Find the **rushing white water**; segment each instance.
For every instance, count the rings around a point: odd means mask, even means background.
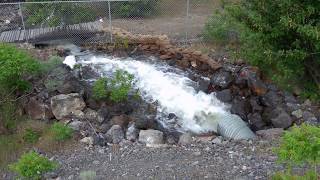
[[[238,116],[230,114],[228,106],[216,99],[216,97],[212,94],[206,94],[200,91],[198,92],[194,89],[195,82],[188,78],[184,72],[176,68],[174,68],[165,64],[155,63],[156,60],[151,58],[149,61],[138,61],[131,58],[123,59],[108,57],[93,57],[80,61],[80,63],[92,65],[101,75],[116,71],[116,69],[123,69],[134,75],[136,79],[135,88],[139,89],[142,96],[146,101],[152,102],[156,102],[158,106],[158,118],[164,125],[168,125],[172,122],[167,118],[169,113],[174,113],[177,118],[175,125],[176,129],[187,131],[191,131],[195,133],[202,133],[212,131],[217,132],[217,128],[219,121],[237,119],[241,120]]]

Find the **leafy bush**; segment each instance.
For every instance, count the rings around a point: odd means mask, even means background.
[[[93,97],[99,100],[104,99],[108,99],[114,102],[120,103],[119,102],[127,100],[129,92],[132,88],[133,80],[133,75],[130,74],[126,71],[121,70],[117,70],[114,77],[112,78],[101,78],[94,83],[93,88]]]
[[[97,99],[95,100],[100,100],[104,99],[104,100],[108,98],[108,92],[106,88],[107,88],[107,80],[109,79],[105,78],[101,78],[99,79],[94,83],[93,88],[93,98]]]
[[[56,122],[56,123],[53,124],[50,130],[54,139],[57,141],[63,141],[67,140],[71,138],[73,133],[73,129],[72,129],[69,127],[61,123]]]
[[[46,24],[51,27],[67,24],[75,24],[83,22],[92,21],[97,17],[95,11],[89,6],[82,3],[52,3],[48,4],[28,4],[25,6],[25,10],[28,15],[26,21],[28,25],[38,25]],[[40,1],[38,0],[27,0],[30,1]]]
[[[28,143],[34,143],[38,141],[41,135],[40,132],[34,130],[30,128],[29,128],[27,129],[26,129],[23,137],[24,141]]]
[[[309,125],[304,124],[299,127],[294,126],[291,131],[286,132],[282,138],[281,142],[280,147],[276,148],[275,151],[278,155],[279,162],[286,163],[290,171],[292,166],[297,165],[311,164],[314,168],[314,173],[317,178],[317,166],[320,162],[320,127]]]
[[[156,14],[157,10],[158,0],[140,0],[142,1],[130,2],[112,2],[111,5],[112,11],[112,15],[116,17],[148,17],[153,15]]]
[[[303,176],[293,175],[287,172],[288,173],[283,173],[279,172],[272,176],[272,180],[317,180],[317,178],[314,172],[312,171],[307,172],[304,176],[303,174]]]
[[[57,168],[57,164],[51,161],[45,157],[41,156],[35,152],[30,152],[22,155],[20,159],[15,163],[10,165],[9,168],[14,172],[18,173],[21,177],[29,179],[41,179],[41,175],[44,173],[51,171]]]
[[[319,58],[320,46],[320,41],[319,28],[320,20],[318,12],[320,11],[320,4],[316,1],[282,0],[284,1],[260,0],[240,0],[225,6],[225,10],[222,15],[222,20],[226,19],[221,27],[217,27],[218,24],[207,25],[207,29],[212,36],[224,36],[224,32],[219,30],[222,28],[235,29],[239,30],[239,39],[241,46],[238,55],[247,60],[253,65],[259,66],[265,73],[281,86],[290,90],[299,82],[303,83],[308,81],[317,86],[309,86],[318,90],[320,86],[319,72],[320,62]],[[313,88],[310,92],[316,92]]]
[[[5,44],[1,44],[0,42],[0,83],[3,88],[9,91],[16,90],[26,90],[30,87],[30,83],[24,79],[30,75],[38,72],[40,66],[38,62],[33,58],[25,52],[21,50],[19,50],[15,47],[11,45]]]

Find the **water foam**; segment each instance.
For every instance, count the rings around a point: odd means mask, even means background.
[[[131,58],[123,59],[108,57],[91,57],[90,59],[81,61],[82,64],[91,64],[102,74],[107,72],[114,71],[118,68],[123,69],[134,75],[136,79],[135,88],[139,89],[143,98],[148,101],[153,102],[157,102],[158,108],[159,120],[165,125],[169,123],[167,116],[170,113],[174,113],[177,118],[176,127],[185,131],[191,131],[195,133],[202,133],[212,131],[217,132],[217,128],[219,120],[234,118],[240,118],[228,112],[228,106],[216,99],[216,97],[212,94],[206,94],[201,91],[196,91],[194,87],[195,82],[188,78],[184,72],[176,68],[160,63],[153,63],[152,59],[151,57],[151,62],[142,61],[138,61]]]

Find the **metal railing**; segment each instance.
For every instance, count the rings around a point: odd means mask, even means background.
[[[90,0],[92,1],[85,0],[81,1],[47,1],[0,3],[0,33],[7,31],[36,29],[39,31],[44,28],[63,27],[70,25],[75,25],[80,24],[78,31],[84,31],[87,29],[81,28],[81,23],[95,22],[100,21],[111,30],[115,27],[124,29],[135,34],[168,35],[173,41],[180,42],[191,42],[197,40],[201,37],[202,30],[208,18],[212,13],[214,8],[215,0]],[[114,37],[108,36],[109,40],[112,42]],[[61,32],[65,30],[61,28]]]

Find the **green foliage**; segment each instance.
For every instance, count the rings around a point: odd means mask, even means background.
[[[109,91],[108,93],[107,86],[107,80],[109,79],[105,78],[101,78],[99,79],[94,83],[93,88],[93,98],[95,98],[97,100],[106,100],[108,97]]]
[[[26,129],[23,137],[24,141],[28,143],[36,143],[39,139],[41,135],[40,132],[34,130],[30,128],[29,128],[27,129]]]
[[[95,180],[96,178],[96,172],[94,171],[81,171],[79,176],[80,180]]]
[[[320,47],[320,20],[319,16],[320,6],[320,2],[309,0],[305,1],[295,0],[241,0],[234,3],[230,3],[226,5],[221,18],[224,22],[221,27],[213,27],[218,24],[207,25],[209,31],[213,37],[220,36],[224,38],[224,33],[220,31],[221,28],[234,29],[239,30],[239,41],[241,45],[237,55],[247,60],[253,65],[259,66],[263,72],[284,88],[291,89],[298,82],[303,82],[307,79],[312,79],[312,83],[316,85],[316,79],[314,75],[314,71],[319,74],[320,61],[319,57]],[[312,67],[315,70],[311,71]]]
[[[9,167],[13,172],[17,173],[22,177],[28,179],[41,179],[41,175],[44,173],[51,171],[57,168],[57,164],[51,161],[45,157],[41,156],[35,152],[30,152],[22,155],[20,159],[15,163],[10,165]]]
[[[63,141],[67,140],[71,138],[73,133],[73,129],[72,129],[69,127],[61,123],[55,122],[57,123],[54,123],[50,129],[51,132],[54,139],[54,140],[59,141]]]
[[[129,42],[128,38],[125,38],[117,37],[116,36],[114,45],[115,49],[128,49],[129,47]]]
[[[272,176],[272,180],[317,180],[317,178],[314,172],[315,171],[308,171],[305,175],[301,176],[295,175],[290,174],[292,173],[286,172],[287,173],[278,172],[274,175]]]
[[[204,39],[209,42],[218,44],[223,45],[227,45],[232,44],[239,43],[239,32],[241,28],[239,23],[234,20],[228,16],[228,15],[225,11],[221,10],[216,10],[212,16],[210,18],[206,24],[203,33]]]
[[[112,2],[111,5],[112,12],[113,16],[118,17],[132,18],[133,17],[149,17],[157,13],[158,1],[159,0],[140,0],[142,1],[130,2]]]
[[[92,7],[86,5],[82,3],[51,3],[47,4],[26,4],[25,11],[29,13],[27,17],[26,21],[28,25],[38,25],[46,24],[51,27],[67,24],[75,24],[83,22],[92,21],[97,17],[95,11],[93,11]],[[27,0],[30,1],[40,1],[38,0]]]
[[[104,100],[108,99],[114,102],[118,103],[124,101],[126,101],[128,98],[129,91],[132,89],[133,79],[135,77],[126,71],[121,70],[117,70],[114,77],[112,78],[101,78],[94,83],[93,88],[93,97],[96,99]]]
[[[24,79],[30,75],[38,72],[40,67],[39,63],[25,52],[21,50],[19,50],[15,47],[11,45],[5,44],[1,44],[0,42],[0,83],[3,88],[8,90],[10,91],[15,90],[19,90],[24,91],[29,89],[31,84],[27,81]]]
[[[3,123],[3,125],[7,130],[11,131],[15,129],[18,118],[16,114],[16,105],[15,103],[11,101],[11,97],[8,97],[9,100],[3,101],[5,102],[0,103],[0,123]]]
[[[275,151],[277,153],[279,162],[286,163],[290,168],[295,165],[302,165],[307,163],[313,166],[315,170],[315,175],[316,173],[317,166],[320,162],[320,127],[309,125],[304,124],[299,127],[295,126],[289,131],[284,134],[281,141],[280,147],[276,148]]]

